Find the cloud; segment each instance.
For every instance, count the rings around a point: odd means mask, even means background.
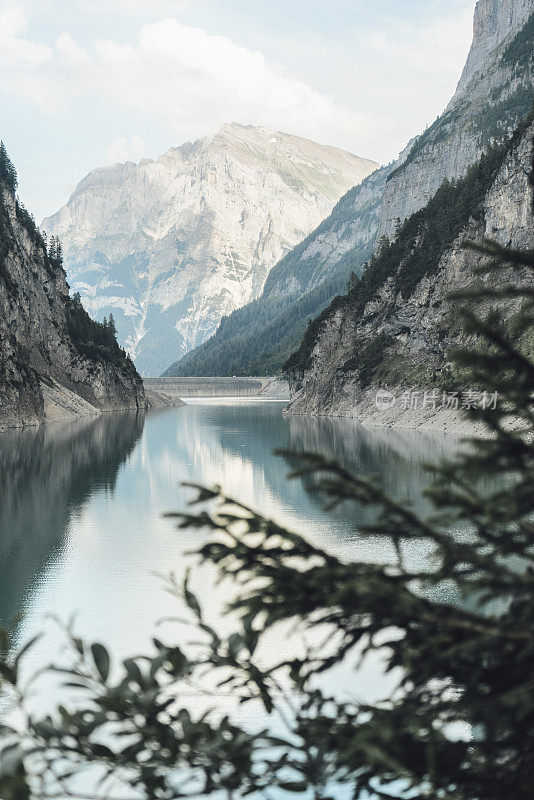
[[[26,17],[22,9],[13,3],[7,3],[0,6],[0,64],[4,69],[14,65],[23,70],[38,67],[52,60],[53,53],[50,47],[30,40],[21,35],[26,31],[28,26]]]
[[[188,10],[197,0],[152,0],[148,5],[146,0],[114,0],[115,10],[126,14],[137,15],[146,15],[148,11],[152,15],[174,15]],[[97,6],[110,8],[108,0],[94,0],[93,7]]]
[[[281,66],[268,61],[262,53],[236,44],[225,36],[214,35],[171,18],[142,26],[133,41],[123,43],[111,38],[94,42],[89,48],[82,48],[68,32],[57,37],[55,50],[36,42],[20,39],[19,34],[27,25],[22,16],[11,24],[9,37],[2,35],[6,40],[17,42],[9,68],[0,73],[0,86],[7,92],[24,97],[50,113],[64,111],[75,98],[91,98],[106,102],[112,107],[132,110],[152,120],[158,120],[177,134],[194,138],[216,129],[226,122],[237,121],[283,129],[328,142],[335,142],[361,128],[371,132],[377,121],[374,115],[359,114],[335,102],[334,98],[315,90]],[[28,68],[30,52],[35,54],[34,70]]]
[[[436,80],[450,80],[451,75],[457,75],[459,67],[464,61],[471,39],[473,8],[472,0],[466,0],[450,14],[442,12],[427,19],[410,21],[397,19],[385,20],[381,26],[370,31],[353,35],[361,57],[371,59],[376,63],[382,64],[387,74],[395,76],[395,81],[401,84],[405,79],[427,85]]]
[[[225,36],[207,34],[204,30],[183,24],[174,18],[141,27],[135,45],[120,45],[110,40],[96,44],[97,69],[103,70],[107,76],[105,91],[123,105],[152,116],[163,118],[176,129],[196,131],[200,126],[212,128],[233,120],[263,124],[275,127],[284,123],[291,128],[327,136],[335,130],[353,128],[362,122],[360,115],[340,106],[331,98],[317,92],[278,65],[268,62],[262,53],[238,46]]]
[[[89,54],[81,47],[78,44],[70,34],[64,32],[57,38],[56,45],[58,51],[70,65],[80,65],[88,63],[90,59]]]
[[[124,162],[129,160],[134,161],[138,161],[146,152],[146,144],[142,138],[138,135],[134,134],[129,141],[126,137],[119,138],[110,144],[106,151],[108,163]]]
[[[36,125],[43,121],[43,146],[54,148],[53,137],[65,143],[73,154],[68,166],[70,181],[75,182],[79,171],[106,161],[133,159],[162,148],[211,133],[227,122],[259,124],[334,145],[383,162],[389,160],[442,111],[449,100],[469,46],[474,0],[418,0],[405,5],[380,1],[372,14],[363,0],[350,0],[355,11],[341,28],[323,30],[314,21],[313,8],[302,24],[289,25],[273,11],[274,24],[262,26],[254,3],[235,14],[224,28],[229,35],[212,34],[187,19],[207,19],[207,0],[92,0],[15,0],[5,3],[0,0],[0,92],[31,104],[50,119],[35,115]],[[224,0],[210,0],[211,24],[216,31],[228,9]],[[137,130],[150,145],[145,148],[131,136]],[[410,13],[417,6],[422,13]]]

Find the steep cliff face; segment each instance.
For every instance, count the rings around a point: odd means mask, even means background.
[[[256,375],[277,374],[288,357],[298,346],[309,320],[318,315],[336,295],[345,291],[350,272],[359,272],[371,253],[378,229],[381,193],[390,170],[392,166],[380,168],[358,185],[352,188],[336,205],[328,218],[274,267],[269,274],[260,297],[222,319],[216,333],[202,345],[171,365],[163,374],[170,376]]]
[[[444,185],[425,209],[410,217],[401,228],[396,242],[383,248],[375,257],[367,275],[345,296],[337,299],[310,328],[299,351],[291,358],[289,374],[292,392],[289,412],[354,416],[381,422],[389,421],[387,415],[378,413],[374,402],[377,389],[385,387],[396,396],[406,389],[432,389],[449,380],[449,352],[467,341],[457,320],[455,305],[446,298],[451,291],[471,285],[477,280],[473,269],[481,264],[483,257],[462,247],[463,240],[481,240],[486,237],[515,248],[534,248],[534,219],[532,213],[532,190],[529,184],[534,126],[531,115],[529,122],[521,127],[509,144],[495,149],[470,170],[465,178],[453,185]],[[513,303],[501,306],[502,315],[511,320],[517,309]],[[501,283],[510,276],[501,274],[492,280]],[[519,279],[531,280],[526,274]]]
[[[465,175],[470,165],[476,162],[489,143],[511,133],[530,109],[534,96],[534,0],[479,0],[475,11],[473,44],[461,79],[455,95],[444,113],[415,143],[403,164],[389,176],[383,197],[378,236],[393,236],[398,219],[403,221],[414,212],[425,206],[445,179],[451,180]]]
[[[202,346],[171,367],[168,374],[209,375],[221,370],[226,374],[262,374],[279,370],[286,356],[297,348],[309,320],[318,315],[345,286],[350,272],[360,273],[377,240],[384,236],[393,237],[398,223],[426,205],[445,179],[462,177],[490,143],[512,132],[529,111],[534,97],[534,0],[479,0],[475,10],[473,44],[461,79],[454,97],[445,111],[428,130],[406,147],[396,163],[375,172],[344,197],[325,221],[271,270],[261,297],[224,320],[215,335]]]
[[[79,185],[65,207],[42,224],[47,231],[60,237],[64,247],[69,280],[95,318],[113,311],[121,342],[128,348],[140,370],[148,375],[159,375],[171,362],[211,336],[222,318],[260,294],[271,267],[325,218],[341,195],[372,172],[379,165],[338,149],[263,128],[233,124],[224,126],[216,135],[172,149],[155,161],[120,164],[91,172]]]
[[[77,313],[70,296],[65,274],[59,263],[49,258],[40,235],[29,215],[18,205],[13,187],[0,182],[0,429],[73,416],[79,413],[93,413],[117,409],[134,409],[145,406],[144,388],[132,363],[119,352],[87,355],[87,345],[72,336],[72,316]]]
[[[534,10],[531,0],[479,0],[475,10],[472,46],[454,98],[451,104],[468,91],[470,81],[475,75],[483,70],[492,51],[507,39],[516,35],[523,27],[529,16]]]

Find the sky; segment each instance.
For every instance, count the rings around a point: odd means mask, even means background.
[[[454,91],[471,43],[474,0],[194,0],[0,0],[0,138],[4,141],[19,174],[19,196],[38,221],[62,207],[77,184],[90,170],[112,162],[156,157],[170,147],[214,133],[225,121],[260,125],[334,145],[385,164],[390,161],[445,108]]]

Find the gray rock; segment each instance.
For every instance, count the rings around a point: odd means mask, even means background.
[[[468,344],[470,340],[455,319],[455,303],[447,299],[451,292],[469,286],[477,279],[475,271],[486,257],[462,247],[464,241],[490,238],[512,248],[534,249],[533,197],[529,179],[532,162],[534,123],[531,123],[516,146],[510,151],[485,197],[482,221],[466,220],[466,226],[450,247],[442,253],[436,274],[422,278],[407,299],[398,293],[391,279],[386,281],[360,314],[352,312],[349,299],[327,316],[321,324],[312,350],[303,368],[293,370],[289,376],[292,394],[288,413],[356,417],[376,424],[429,425],[435,416],[428,408],[424,414],[406,414],[400,405],[386,413],[378,413],[374,401],[377,389],[384,388],[398,397],[407,389],[432,390],[439,381],[439,375],[448,365],[450,352],[456,347]],[[374,340],[383,331],[392,338],[387,359],[401,365],[398,378],[394,383],[377,386],[362,385],[357,364],[348,370],[344,366],[354,354],[356,344]],[[505,270],[494,275],[491,279],[496,287],[512,279],[532,286],[532,276],[528,272],[518,275]],[[499,306],[505,319],[518,311],[518,301],[506,301]],[[458,431],[458,420],[449,414],[443,419]]]
[[[69,292],[64,269],[51,266],[39,241],[17,218],[15,196],[4,187],[0,187],[0,212],[2,219],[0,242],[4,251],[0,265],[0,429],[40,423],[48,419],[62,419],[120,409],[136,409],[145,407],[146,403],[142,382],[132,365],[124,359],[115,363],[99,358],[88,358],[78,351],[68,331],[66,314]]]
[[[63,243],[69,280],[95,319],[113,312],[120,338],[144,375],[159,375],[167,366],[213,334],[222,318],[261,294],[266,277],[275,263],[324,219],[345,192],[375,170],[378,164],[338,149],[263,128],[234,124],[225,126],[213,136],[169,150],[155,161],[146,158],[139,165],[129,162],[95,170],[80,182],[67,204],[58,213],[42,222],[46,231],[59,237]]]

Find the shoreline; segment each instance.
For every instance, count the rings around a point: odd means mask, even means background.
[[[44,414],[42,419],[35,417],[31,419],[17,419],[15,410],[7,423],[0,422],[0,435],[12,431],[19,431],[30,428],[35,428],[45,425],[80,421],[105,414],[146,411],[186,406],[185,402],[177,397],[172,397],[160,392],[149,390],[145,391],[146,403],[144,407],[130,405],[99,409],[72,391],[58,384],[51,386],[41,384],[44,403]]]
[[[297,417],[304,416],[315,418],[327,417],[342,419],[351,419],[366,427],[374,428],[430,431],[460,438],[489,438],[492,434],[483,423],[470,420],[461,408],[440,408],[426,407],[404,408],[398,402],[384,407],[378,407],[376,400],[379,389],[371,388],[362,393],[358,399],[347,396],[324,402],[321,408],[316,400],[312,406],[296,391],[284,411],[284,415]],[[405,390],[398,389],[391,392],[399,398]],[[420,390],[414,388],[412,392],[421,394]]]

